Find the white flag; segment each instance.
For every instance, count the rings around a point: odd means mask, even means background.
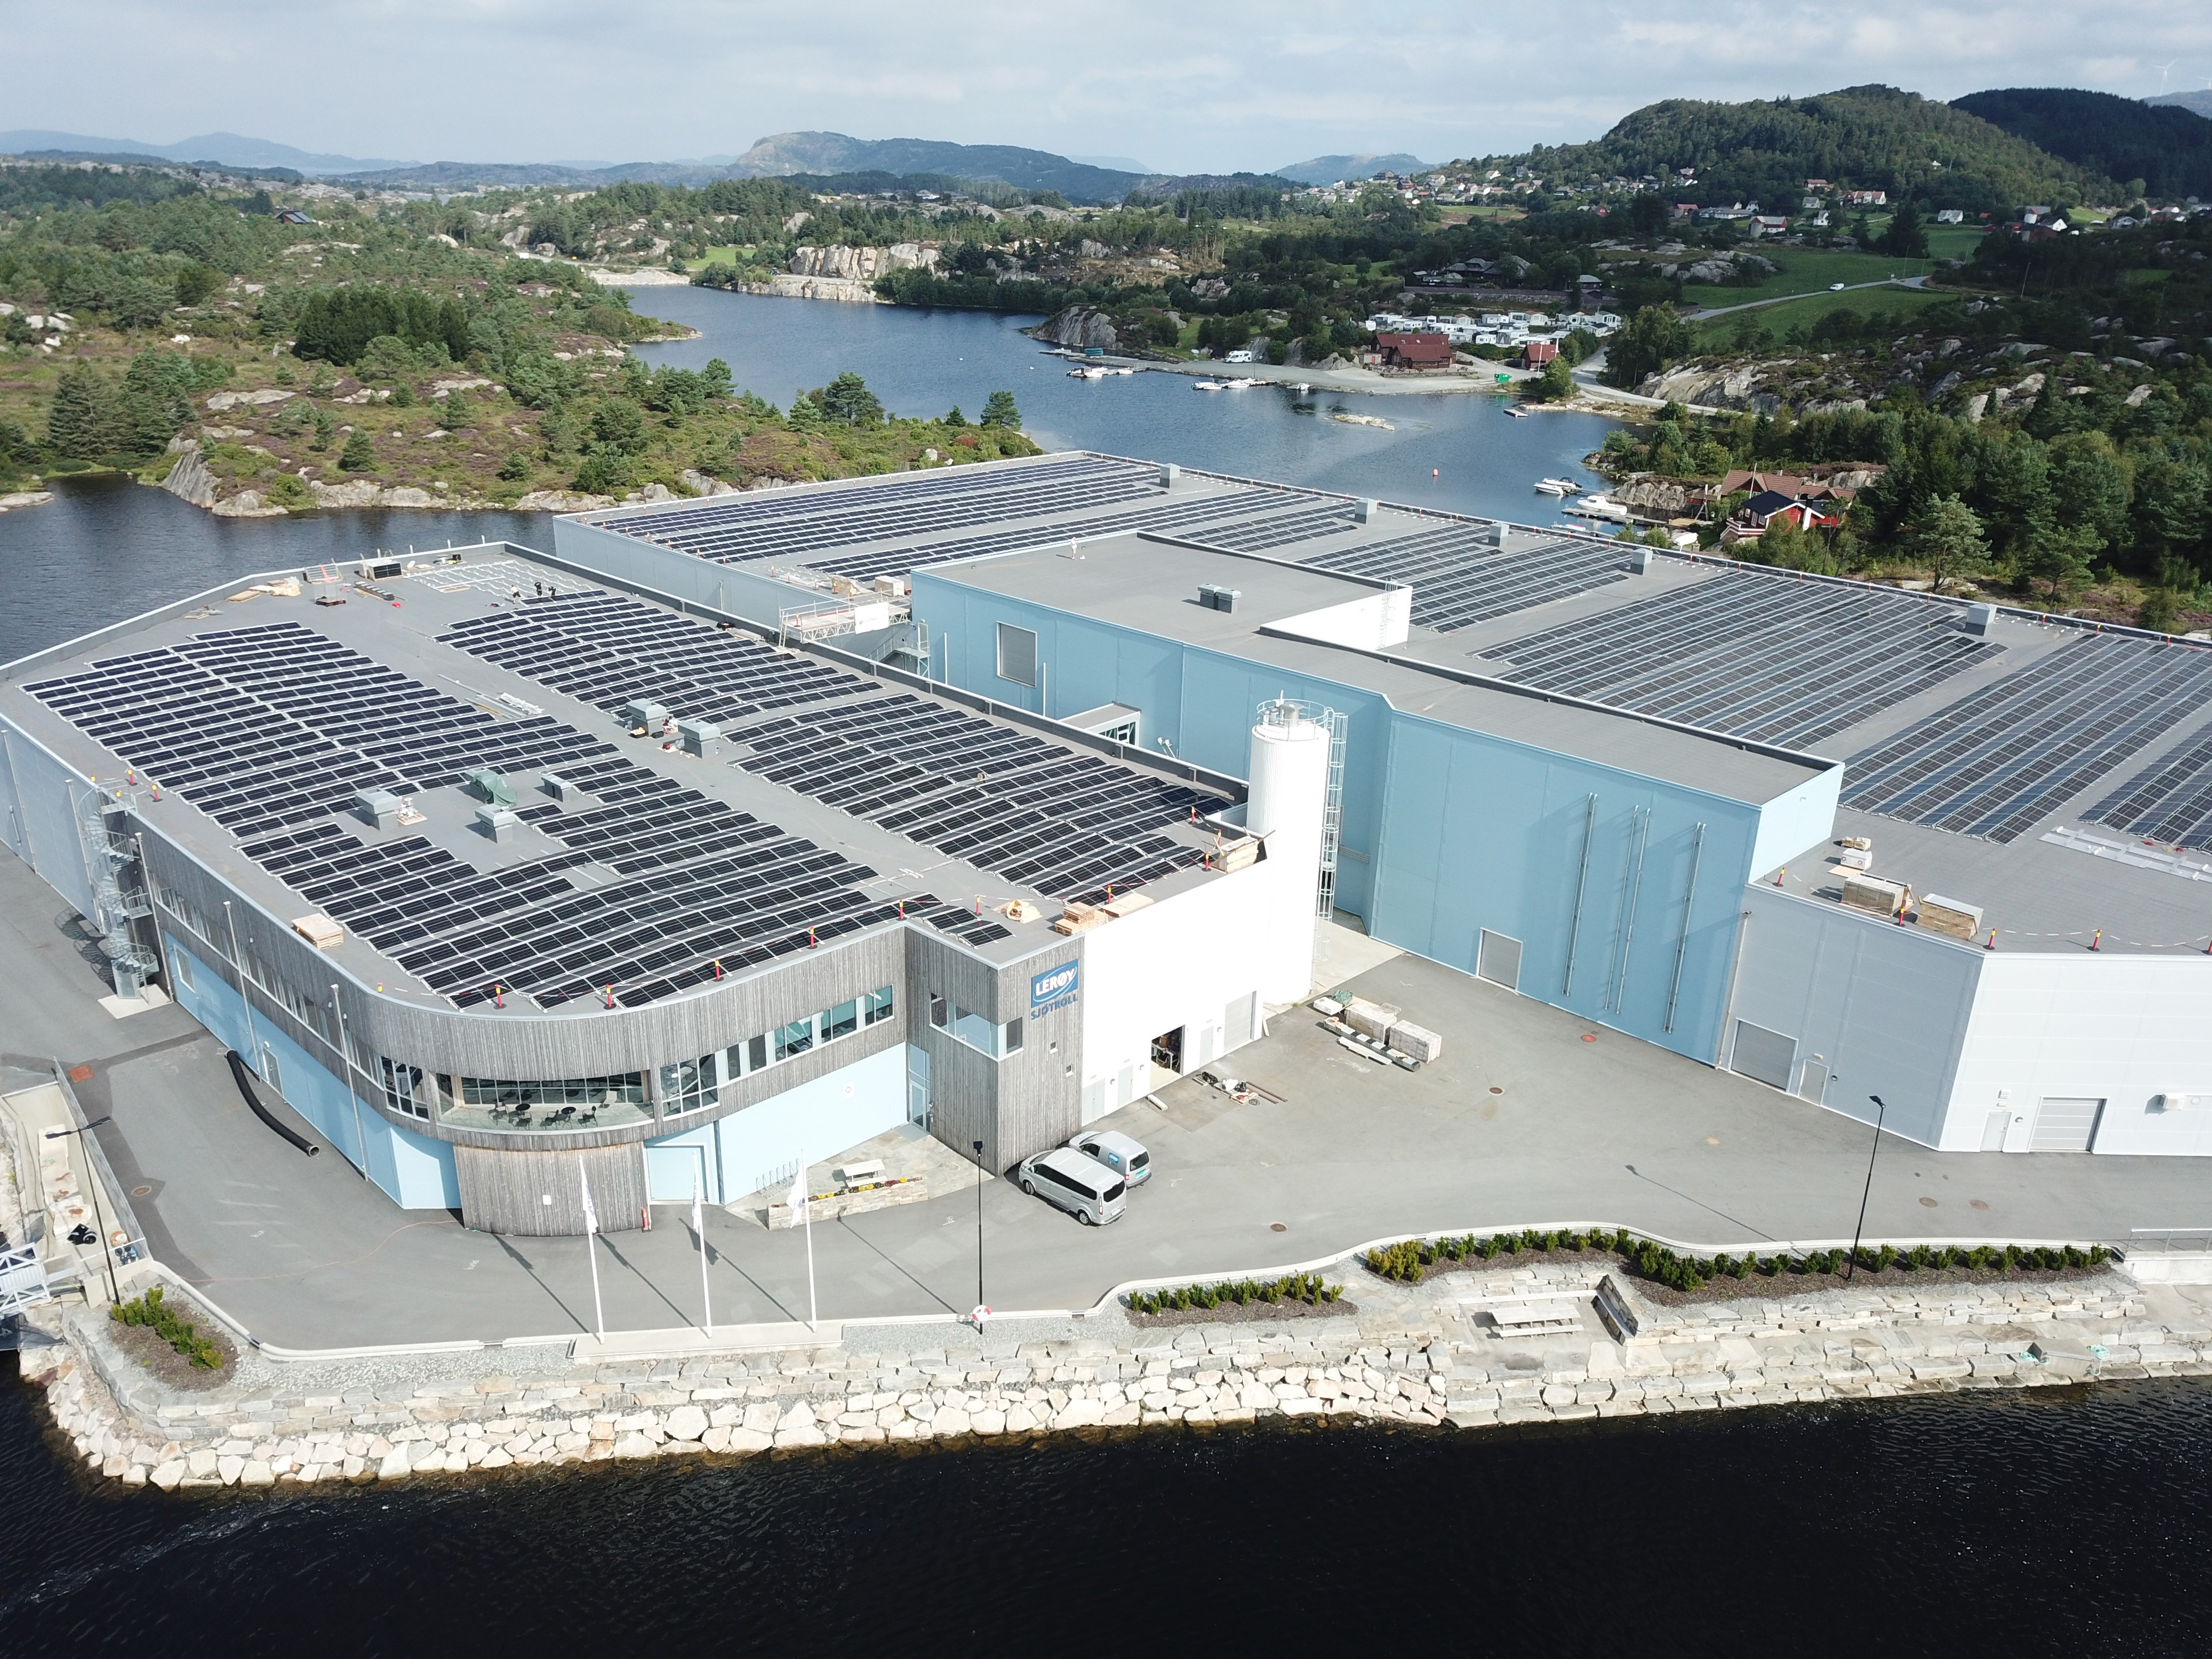
[[[693,1219],[695,1233],[703,1240],[702,1192],[701,1173],[695,1169],[694,1178]]]
[[[580,1176],[584,1218],[587,1236],[597,1233],[598,1228],[597,1218],[589,1189],[587,1176],[580,1159]]]
[[[795,1219],[805,1218],[808,1202],[805,1178],[806,1171],[803,1163],[795,1176],[787,1200],[787,1204]]]

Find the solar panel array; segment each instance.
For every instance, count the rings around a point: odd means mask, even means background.
[[[1241,515],[1296,498],[1252,489],[1242,490],[1073,521],[1030,526],[834,557],[806,559],[808,568],[865,580],[879,574],[902,574],[913,569],[962,559],[1025,549],[1059,545],[1107,535],[1184,529]],[[1191,538],[1212,540],[1212,534],[1199,531]]]
[[[740,733],[754,751],[739,763],[754,773],[1057,898],[1095,899],[1200,863],[1203,851],[1162,833],[1165,827],[1223,806],[1220,799],[902,694],[886,699],[770,719]]]
[[[184,797],[240,838],[345,809],[356,790],[374,788],[406,793],[459,783],[470,769],[557,767],[586,757],[612,753],[611,746],[547,718],[504,719],[422,684],[295,622],[203,634],[181,645],[98,660],[77,675],[33,684],[27,690],[153,781]]]
[[[244,851],[459,1006],[524,998],[548,1008],[580,999],[640,1006],[899,915],[899,902],[861,890],[877,872],[617,756],[564,771],[600,803],[569,811],[553,803],[526,810],[535,828],[564,851],[483,873],[417,836],[368,845],[329,821],[246,846]],[[623,878],[580,888],[569,874],[592,866]],[[934,896],[921,894],[907,903],[933,908]]]
[[[2200,728],[2174,753],[2149,765],[2100,800],[2084,815],[2089,819],[2172,845],[2203,849],[2212,847],[2212,724]]]
[[[873,691],[872,682],[805,657],[776,650],[750,636],[664,611],[625,596],[589,589],[541,599],[459,622],[440,636],[440,640],[611,713],[638,696],[660,702],[679,718],[735,722],[776,708]]]
[[[721,563],[779,558],[812,563],[810,555],[834,548],[967,526],[1003,522],[1143,498],[1160,492],[1159,468],[1143,463],[1077,454],[988,472],[949,468],[885,483],[842,489],[751,494],[600,521],[599,526]]]
[[[2212,696],[2212,652],[2185,644],[2085,635],[1851,758],[1843,799],[1845,805],[1960,833],[2008,842],[2166,732]]]
[[[1212,547],[1248,553],[1266,552],[1301,541],[1317,539],[1353,529],[1358,521],[1354,507],[1349,503],[1329,503],[1204,531],[1190,538]]]
[[[1893,590],[1814,583],[1747,571],[1731,573],[1497,646],[1482,653],[1509,680],[1758,740],[1798,745],[1816,742],[1998,653],[2003,647],[1965,633],[1956,609]]]
[[[1586,538],[1561,537],[1504,550],[1496,544],[1496,527],[1455,523],[1444,527],[1301,560],[1314,568],[1411,585],[1413,589],[1412,622],[1445,633],[1622,580],[1629,572],[1626,556],[1618,546]]]

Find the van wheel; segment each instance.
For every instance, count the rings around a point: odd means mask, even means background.
[[[1020,1190],[1027,1196],[1036,1197],[1036,1190],[1032,1182],[1027,1179],[1023,1179],[1020,1183]]]
[[[1096,1224],[1091,1214],[1086,1211],[1077,1211],[1076,1217],[1081,1225],[1091,1226]]]

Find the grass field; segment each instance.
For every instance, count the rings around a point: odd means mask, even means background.
[[[1838,310],[1849,309],[1864,316],[1878,314],[1905,319],[1950,296],[1941,293],[1900,289],[1870,289],[1837,294],[1822,291],[1760,309],[1719,317],[1691,326],[1698,350],[1728,349],[1739,329],[1753,323],[1779,340],[1796,326],[1808,329],[1821,318]]]
[[[1937,258],[1969,258],[1986,232],[1975,224],[1946,225],[1931,224],[1926,227],[1931,254]]]
[[[1859,251],[1782,247],[1762,248],[1754,244],[1750,249],[1781,266],[1780,273],[1757,288],[1686,285],[1684,290],[1684,301],[1705,307],[1728,307],[1787,295],[1817,293],[1837,283],[1854,283],[1879,281],[1892,276],[1925,275],[1934,270],[1933,259],[1903,259]]]

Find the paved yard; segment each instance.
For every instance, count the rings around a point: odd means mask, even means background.
[[[1443,1058],[1412,1075],[1346,1054],[1305,1010],[1277,1018],[1269,1036],[1224,1063],[1287,1097],[1282,1105],[1242,1104],[1188,1079],[1111,1119],[1153,1148],[1158,1173],[1115,1226],[1090,1231],[1001,1181],[987,1184],[981,1201],[988,1301],[999,1309],[1080,1308],[1126,1279],[1247,1270],[1322,1257],[1382,1235],[1600,1219],[1706,1243],[1850,1235],[1870,1142],[1866,1127],[1737,1077],[1716,1073],[1410,956],[1366,968],[1356,983],[1445,1036]],[[76,1088],[89,1114],[115,1115],[99,1135],[159,1255],[271,1343],[295,1347],[573,1334],[591,1327],[592,1294],[581,1240],[504,1239],[465,1230],[448,1213],[399,1211],[333,1152],[307,1159],[245,1109],[215,1042],[174,1007],[114,1022],[95,1003],[105,987],[64,927],[65,907],[12,859],[0,858],[0,969],[12,990],[0,1011],[1,1087],[22,1087],[52,1055],[93,1071]],[[2130,1228],[2212,1221],[2204,1165],[2197,1160],[1932,1153],[1892,1137],[1882,1145],[1867,1225],[1871,1235],[2125,1237]],[[814,1228],[816,1281],[825,1319],[966,1310],[975,1302],[977,1197],[959,1193]],[[673,1328],[699,1318],[696,1244],[682,1207],[659,1210],[653,1231],[602,1238],[599,1264],[610,1328]],[[805,1240],[710,1210],[707,1234],[717,1325],[805,1317]]]

